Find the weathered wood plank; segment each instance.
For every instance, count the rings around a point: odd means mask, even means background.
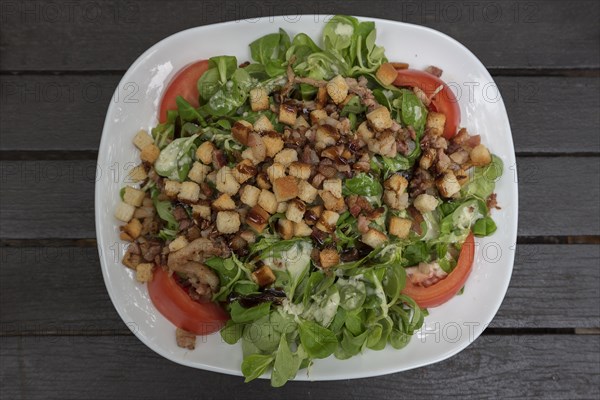
[[[106,112],[109,102],[119,100],[111,97],[120,80],[120,75],[57,75],[0,75],[3,106],[0,115],[0,124],[3,133],[0,142],[0,151],[62,151],[66,150],[97,151]],[[600,107],[600,80],[592,78],[521,77],[495,77],[496,81],[503,95],[510,119],[517,154],[582,153],[600,153],[600,137],[597,132],[599,122],[597,111]],[[32,127],[29,119],[23,117],[23,107],[36,108],[37,118],[45,123]]]
[[[111,334],[127,332],[127,328],[114,310],[103,282],[96,249],[76,247],[40,248],[6,248],[0,248],[0,258],[2,265],[0,272],[0,333],[7,335],[78,334]],[[514,271],[507,297],[490,327],[499,328],[551,329],[556,328],[600,328],[600,295],[598,287],[600,271],[597,267],[600,251],[597,246],[579,245],[520,245],[517,249]]]
[[[158,41],[174,33],[192,27],[236,19],[251,26],[256,17],[289,14],[350,14],[398,20],[428,26],[448,34],[469,47],[490,68],[599,68],[599,28],[598,23],[599,3],[591,0],[569,1],[550,1],[534,0],[523,3],[510,0],[444,3],[421,0],[412,2],[364,1],[359,0],[322,2],[309,0],[292,5],[275,1],[253,2],[249,3],[239,0],[223,2],[213,0],[204,2],[186,1],[130,1],[123,3],[104,1],[82,4],[61,0],[50,4],[42,2],[7,2],[3,4],[0,34],[0,46],[3,50],[0,69],[6,71],[31,70],[124,70],[144,51]]]
[[[472,397],[479,398],[507,398],[582,399],[597,398],[600,394],[598,383],[600,372],[600,341],[598,336],[558,335],[530,336],[490,336],[482,336],[466,350],[443,362],[415,370],[380,377],[350,381],[318,382],[291,382],[277,390],[278,397],[289,399],[347,398],[352,399]],[[272,390],[265,379],[244,385],[242,378],[187,368],[161,358],[132,336],[114,337],[48,337],[0,338],[2,359],[0,377],[3,383],[0,392],[3,398],[44,399],[48,398],[77,399],[88,397],[100,399],[129,398],[133,399],[196,398],[223,398],[226,392],[227,398],[262,399]]]

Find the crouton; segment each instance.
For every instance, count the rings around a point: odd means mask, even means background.
[[[279,219],[277,223],[277,230],[282,239],[287,240],[291,239],[294,235],[294,222],[291,221],[287,219]]]
[[[268,131],[272,131],[274,128],[270,120],[265,115],[261,115],[255,122],[253,126],[255,131],[260,132]]]
[[[238,183],[242,184],[250,179],[257,174],[257,169],[251,160],[244,159],[240,161],[232,171],[233,174]]]
[[[220,211],[217,213],[216,224],[217,230],[221,233],[230,234],[234,233],[238,231],[240,226],[240,217],[238,213],[234,211]]]
[[[381,106],[366,114],[367,119],[373,128],[378,131],[382,131],[388,129],[392,126],[392,121],[390,113],[388,109],[384,106]]]
[[[310,114],[310,119],[312,124],[316,124],[323,119],[328,117],[327,111],[323,110],[312,110]]]
[[[387,189],[392,190],[399,194],[403,194],[408,186],[408,181],[402,175],[394,174],[388,178],[384,183],[384,187]]]
[[[300,180],[298,184],[298,197],[306,203],[309,204],[315,201],[318,191],[318,190],[308,182],[304,180]]]
[[[235,209],[236,205],[234,201],[228,194],[224,193],[217,198],[217,199],[212,202],[212,206],[215,210],[220,211],[230,211]]]
[[[267,168],[267,174],[270,181],[273,182],[277,179],[281,178],[285,176],[285,166],[275,161],[272,165]]]
[[[287,167],[293,162],[298,161],[298,154],[296,150],[294,149],[288,148],[280,151],[274,158],[274,162],[280,163],[286,167]]]
[[[447,171],[445,174],[438,178],[435,182],[439,192],[443,197],[447,198],[451,197],[460,191],[461,186],[457,179],[455,175],[452,171]]]
[[[323,109],[327,102],[328,101],[327,88],[326,86],[322,86],[318,88],[316,98],[315,100],[317,109]]]
[[[386,131],[377,138],[367,140],[367,144],[370,151],[377,154],[388,157],[392,158],[396,157],[397,153],[397,144],[395,136],[390,132]]]
[[[367,121],[364,121],[359,125],[357,129],[357,133],[360,139],[361,139],[365,142],[369,141],[370,139],[374,138],[375,134],[374,133],[368,126]]]
[[[283,149],[284,142],[281,136],[277,131],[271,131],[263,136],[263,141],[265,145],[266,149],[266,156],[272,158]]]
[[[379,230],[372,228],[370,228],[367,232],[362,234],[361,241],[366,244],[373,248],[376,248],[387,242],[388,240],[387,236]]]
[[[309,124],[303,116],[298,116],[294,124],[293,128],[297,129],[302,127],[309,128],[310,126]]]
[[[192,333],[180,328],[176,328],[176,342],[179,348],[185,348],[189,350],[194,350],[196,345],[196,334]]]
[[[335,178],[337,179],[327,179],[323,181],[323,190],[331,192],[335,197],[340,198],[342,197],[342,181],[343,180]]]
[[[339,213],[332,211],[326,210],[322,212],[322,213],[319,219],[316,224],[316,228],[322,231],[330,233],[334,231],[336,227],[337,222],[339,218]]]
[[[186,181],[181,184],[181,188],[177,196],[179,200],[192,203],[198,201],[200,193],[200,188],[198,184],[190,181]]]
[[[431,167],[436,156],[436,150],[432,148],[428,148],[425,152],[421,157],[419,161],[419,166],[423,169],[427,170]]]
[[[140,150],[143,150],[145,147],[149,145],[154,144],[154,142],[153,138],[149,135],[147,131],[143,130],[139,130],[141,131],[138,131],[133,140],[134,145]]]
[[[270,216],[268,212],[264,210],[261,206],[257,204],[252,209],[247,212],[245,219],[246,224],[250,226],[253,230],[260,234],[264,229],[267,225]]]
[[[332,211],[340,212],[346,209],[346,205],[343,198],[334,196],[330,191],[324,190],[319,191],[319,195],[323,201],[325,208]]]
[[[121,201],[118,205],[115,210],[115,214],[114,214],[116,218],[124,222],[129,222],[132,218],[135,211],[135,207],[131,205]]]
[[[257,186],[261,189],[271,189],[272,185],[271,186],[270,180],[266,173],[263,172],[258,174],[256,178],[256,182]]]
[[[327,124],[322,125],[318,125],[315,136],[315,140],[321,148],[326,148],[324,147],[332,146],[336,144],[340,136],[336,128]]]
[[[276,179],[273,183],[273,190],[275,195],[278,202],[287,201],[292,199],[298,196],[299,190],[297,181],[297,177],[288,176]]]
[[[460,164],[465,164],[469,159],[469,153],[466,151],[461,149],[453,153],[449,156],[452,161],[457,164],[462,165]]]
[[[276,212],[279,213],[285,213],[287,210],[288,206],[288,202],[279,202],[277,206],[277,208]]]
[[[270,267],[264,265],[252,273],[252,280],[261,287],[264,287],[269,285],[276,281],[276,277]]]
[[[137,239],[140,235],[142,230],[142,225],[139,219],[135,218],[132,218],[127,224],[122,227],[122,230],[133,239]]]
[[[318,221],[322,214],[324,209],[323,205],[318,204],[320,205],[313,206],[309,208],[305,214],[305,220],[307,224],[312,226],[313,225]]]
[[[224,166],[217,172],[215,185],[216,184],[217,191],[228,194],[231,196],[235,195],[239,191],[240,185],[234,176],[232,171],[228,166]]]
[[[211,216],[211,209],[209,206],[205,205],[199,205],[196,204],[192,205],[192,215],[197,218],[198,217],[205,219],[210,220]]]
[[[119,239],[122,240],[126,241],[133,242],[134,240],[130,235],[123,231],[119,233]]]
[[[208,166],[196,161],[188,173],[188,178],[196,183],[200,183],[204,182],[208,174],[212,169]]]
[[[295,124],[297,116],[297,112],[296,108],[290,105],[285,104],[281,104],[279,110],[279,114],[278,119],[280,123],[292,126]]]
[[[140,157],[142,161],[152,164],[158,159],[160,153],[160,149],[155,145],[151,144],[146,146],[141,150]]]
[[[322,250],[319,254],[319,260],[322,268],[326,269],[336,265],[340,263],[340,256],[336,249],[331,248],[327,248]]]
[[[293,236],[300,237],[307,237],[311,235],[312,233],[312,228],[304,221],[299,221],[301,222],[294,223],[293,234]]]
[[[140,164],[129,171],[128,176],[129,180],[132,182],[139,182],[145,180],[148,176],[146,171],[143,165]]]
[[[312,168],[310,164],[299,162],[292,162],[289,166],[289,175],[294,176],[302,180],[308,180],[311,174]]]
[[[286,212],[286,217],[287,219],[297,223],[302,221],[306,208],[305,204],[299,199],[295,199],[288,202],[288,206]]]
[[[164,190],[166,195],[171,198],[175,198],[177,196],[181,189],[181,183],[177,181],[169,180],[168,179],[164,181]]]
[[[404,239],[408,237],[412,225],[412,221],[410,219],[397,217],[392,215],[389,222],[389,233],[398,237],[399,238]]]
[[[258,203],[258,199],[261,192],[259,188],[251,185],[247,185],[242,188],[240,192],[241,194],[240,198],[242,203],[252,207]]]
[[[393,209],[398,210],[403,210],[407,208],[409,204],[408,193],[404,192],[405,193],[399,194],[393,190],[388,190],[384,190],[383,200],[386,205]]]
[[[144,283],[149,282],[152,280],[153,276],[153,272],[154,264],[152,263],[141,263],[136,266],[136,280],[139,282]]]
[[[383,63],[378,69],[376,73],[376,78],[384,85],[391,85],[395,80],[398,74],[398,72],[391,63]]]
[[[446,118],[445,114],[436,112],[430,111],[427,116],[426,125],[426,129],[428,129],[430,133],[436,136],[440,136],[443,134],[445,126]]]
[[[133,188],[134,187],[127,186],[124,191],[123,200],[124,202],[133,206],[138,207],[142,205],[143,200],[145,196],[145,192],[141,190]]]
[[[170,252],[175,252],[187,246],[189,242],[188,241],[186,237],[182,235],[180,235],[170,243],[169,243],[168,247]]]
[[[250,90],[249,94],[251,109],[255,112],[269,109],[269,97],[268,93],[266,89],[261,87],[257,87]]]
[[[258,205],[270,214],[274,214],[276,212],[278,205],[275,195],[271,191],[267,190],[262,190],[258,198]]]
[[[490,153],[488,149],[483,145],[479,144],[470,151],[470,156],[472,166],[483,166],[487,165],[491,162],[492,158]]]
[[[240,143],[245,146],[247,145],[248,137],[249,133],[254,129],[252,124],[244,120],[240,120],[235,122],[231,129],[231,133],[233,138]]]
[[[417,209],[423,213],[435,210],[438,204],[438,200],[435,197],[428,194],[421,194],[414,200],[413,204]]]
[[[334,103],[338,104],[344,101],[348,94],[348,89],[349,89],[348,85],[345,80],[341,75],[338,75],[332,79],[328,82],[326,86],[327,92],[330,97]]]
[[[241,156],[242,159],[251,161],[255,166],[264,160],[258,160],[254,157],[252,148],[246,148],[246,149],[242,151]]]
[[[461,187],[468,183],[470,179],[469,174],[468,172],[461,168],[455,174],[457,180],[461,186]]]
[[[204,142],[197,148],[196,153],[196,158],[202,162],[203,164],[207,164],[207,165],[212,163],[213,154],[215,150],[215,146],[210,142]]]
[[[251,132],[248,137],[248,146],[251,148],[253,159],[261,162],[265,160],[266,154],[266,146],[262,138],[259,134],[255,132]]]

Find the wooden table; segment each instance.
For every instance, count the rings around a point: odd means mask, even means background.
[[[123,399],[206,398],[352,398],[483,397],[594,398],[600,397],[600,206],[600,79],[600,3],[593,1],[505,1],[445,2],[305,1],[295,3],[220,1],[90,1],[76,2],[59,0],[48,3],[40,1],[2,1],[0,9],[1,88],[0,197],[0,312],[1,397],[6,399],[69,398]],[[490,70],[502,92],[510,117],[518,160],[520,209],[515,268],[508,294],[490,327],[466,350],[444,362],[416,370],[375,378],[338,382],[293,382],[273,393],[265,380],[245,385],[240,378],[183,367],[161,358],[136,339],[114,311],[102,279],[95,241],[93,199],[97,150],[107,106],[124,71],[148,46],[177,31],[204,24],[297,12],[331,14],[342,13],[392,19],[430,26],[452,36],[470,48]]]

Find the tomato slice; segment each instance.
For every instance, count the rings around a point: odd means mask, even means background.
[[[174,278],[161,268],[156,268],[152,280],[147,284],[150,297],[156,308],[171,322],[178,327],[187,331],[200,335],[206,335],[220,330],[221,328],[229,318],[229,314],[216,303],[199,303],[191,299],[186,291],[178,285]]]
[[[396,79],[392,84],[403,87],[419,87],[427,96],[431,96],[441,84],[444,88],[432,98],[432,102],[430,106],[435,111],[445,114],[446,118],[446,122],[443,136],[448,139],[455,135],[460,124],[460,110],[457,99],[454,94],[446,83],[432,74],[422,71],[410,69],[398,69],[398,74]]]
[[[176,99],[180,95],[194,107],[199,107],[199,93],[197,87],[197,81],[209,68],[209,60],[201,60],[188,65],[178,72],[171,81],[162,99],[159,111],[159,122],[164,123],[167,119],[167,111],[177,109]]]
[[[474,258],[474,251],[475,247],[473,234],[471,232],[466,239],[461,250],[455,269],[444,279],[428,287],[418,286],[413,284],[410,279],[406,279],[406,285],[402,293],[412,298],[421,307],[426,308],[439,306],[455,296],[464,285],[471,272]]]

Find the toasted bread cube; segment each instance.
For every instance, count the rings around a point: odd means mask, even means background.
[[[257,170],[252,161],[247,159],[242,159],[244,160],[240,161],[232,171],[232,172],[238,183],[242,184],[252,178],[256,174]]]
[[[328,117],[327,111],[320,109],[316,110],[311,111],[310,115],[310,119],[312,124],[316,124],[323,119]]]
[[[326,86],[322,86],[318,88],[316,97],[315,102],[316,100],[316,108],[319,109],[323,109],[327,102],[328,101],[327,88]]]
[[[464,164],[468,161],[469,161],[469,153],[466,151],[461,149],[453,153],[449,156],[452,161],[459,165]]]
[[[291,221],[287,219],[279,219],[277,225],[277,230],[282,239],[287,240],[291,239],[294,235],[294,223]]]
[[[147,131],[143,130],[139,130],[141,131],[138,131],[133,140],[134,145],[140,150],[143,150],[145,147],[149,145],[154,144],[154,142],[153,138],[149,135]]]
[[[378,131],[382,131],[388,129],[392,126],[392,121],[390,113],[386,106],[381,106],[366,114],[367,119],[373,128]]]
[[[275,195],[271,191],[267,190],[261,190],[258,200],[258,205],[262,207],[266,211],[270,214],[274,214],[276,212],[278,205]]]
[[[120,232],[119,237],[121,240],[130,241],[128,242],[133,242],[134,240],[130,235],[125,232]]]
[[[296,119],[296,120],[293,127],[294,127],[295,129],[303,127],[308,128],[311,126],[309,124],[303,116],[298,116]]]
[[[196,151],[196,158],[202,162],[203,164],[207,164],[207,165],[212,163],[213,154],[215,150],[215,145],[214,147],[213,143],[207,141],[200,144]]]
[[[274,128],[269,118],[264,115],[261,115],[255,122],[253,126],[255,131],[260,132],[272,131]]]
[[[326,190],[319,191],[319,195],[323,201],[325,208],[332,211],[340,212],[346,209],[346,206],[343,198],[334,196],[330,191]]]
[[[264,265],[252,273],[252,280],[261,287],[264,287],[269,285],[276,281],[276,278],[272,270],[268,266]]]
[[[196,183],[200,183],[204,182],[207,176],[212,169],[208,166],[196,161],[188,173],[188,178]]]
[[[177,181],[169,180],[168,179],[164,181],[164,188],[165,194],[169,197],[173,198],[177,196],[179,193],[181,189],[181,183]]]
[[[132,218],[135,211],[135,207],[131,205],[121,201],[115,210],[115,214],[114,214],[116,218],[124,222],[129,222]]]
[[[431,148],[426,150],[426,151],[421,157],[419,161],[419,166],[423,169],[427,170],[431,167],[436,156],[436,150],[432,148]]]
[[[332,79],[327,83],[326,88],[328,94],[334,103],[339,104],[344,101],[348,94],[348,89],[349,89],[348,85],[345,80],[341,75],[338,75]]]
[[[170,252],[175,252],[187,246],[189,242],[188,242],[187,238],[183,235],[180,235],[171,242],[168,246]]]
[[[235,122],[231,129],[231,133],[233,138],[240,143],[245,146],[247,146],[248,138],[249,133],[253,130],[253,125],[247,121],[241,120]]]
[[[330,125],[324,124],[326,125],[321,125],[317,128],[315,136],[315,140],[320,146],[322,148],[335,145],[339,138],[339,134],[335,128]]]
[[[298,196],[299,190],[297,181],[297,177],[287,176],[276,179],[273,183],[273,190],[275,195],[278,202],[288,201]]]
[[[436,136],[439,136],[443,134],[445,126],[446,118],[445,114],[441,113],[435,112],[430,111],[427,116],[426,125],[426,129],[428,129],[430,133]]]
[[[340,263],[340,255],[335,249],[331,248],[327,248],[322,250],[319,254],[319,260],[322,268],[326,269],[336,265]]]
[[[228,194],[224,193],[217,198],[217,199],[212,202],[212,206],[215,210],[220,211],[230,211],[235,209],[236,205],[233,199]]]
[[[272,185],[271,186],[270,180],[266,173],[262,172],[257,175],[256,180],[257,187],[261,189],[271,189]]]
[[[196,345],[196,338],[197,340],[196,334],[185,330],[180,328],[176,328],[176,342],[179,348],[184,348],[190,350],[194,350]]]
[[[337,222],[339,218],[339,213],[327,210],[326,210],[322,212],[322,213],[319,219],[316,224],[317,229],[326,232],[330,233],[334,231],[336,227]]]
[[[417,209],[423,213],[435,210],[438,204],[438,200],[435,197],[428,194],[421,194],[416,197],[413,204]]]
[[[246,148],[246,149],[242,151],[241,156],[243,160],[248,160],[252,162],[254,166],[255,165],[256,165],[265,160],[259,160],[255,157],[254,156],[252,148]]]
[[[281,104],[279,110],[279,114],[278,118],[280,123],[292,126],[295,124],[297,116],[297,111],[295,107],[285,104]]]
[[[287,167],[293,162],[299,161],[298,160],[298,154],[296,150],[294,149],[288,148],[280,151],[274,158],[274,162],[279,163]]]
[[[266,153],[267,157],[273,157],[283,149],[284,142],[280,134],[274,131],[269,132],[263,137],[263,141],[265,145],[266,149]]]
[[[215,185],[218,191],[229,194],[231,196],[235,195],[239,191],[240,185],[234,176],[232,171],[228,166],[224,166],[217,172]]]
[[[142,161],[152,164],[157,160],[160,154],[160,150],[156,145],[152,144],[146,146],[141,150],[140,157]]]
[[[285,213],[287,210],[288,206],[288,202],[279,202],[277,206],[277,213]]]
[[[142,225],[138,218],[132,218],[126,225],[122,227],[123,231],[124,232],[133,239],[137,239],[140,235],[142,230]]]
[[[307,237],[311,235],[312,233],[312,228],[304,221],[299,221],[301,222],[294,223],[294,225],[293,236],[300,237]]]
[[[477,166],[483,166],[487,165],[491,162],[492,158],[490,153],[484,144],[479,144],[470,151],[470,157],[472,165]]]
[[[206,205],[201,205],[195,204],[193,205],[192,206],[192,214],[194,217],[198,217],[209,220],[211,217],[211,209],[210,207]]]
[[[234,211],[218,211],[216,221],[217,230],[221,233],[228,234],[234,233],[238,231],[240,226],[240,217],[238,213]]]
[[[312,169],[310,164],[308,164],[300,162],[292,162],[289,166],[289,175],[294,176],[300,179],[304,180],[308,180],[311,174],[311,169]]]
[[[259,197],[261,190],[253,185],[247,185],[242,188],[240,198],[242,203],[247,205],[251,207],[255,206],[258,202]]]
[[[308,204],[312,203],[317,198],[318,190],[308,182],[304,180],[300,180],[298,186],[298,197],[306,203]]]
[[[358,136],[364,141],[366,142],[374,138],[375,134],[374,133],[368,126],[368,125],[367,121],[364,121],[358,126],[357,131]]]
[[[245,217],[245,221],[247,225],[248,225],[259,234],[262,232],[267,225],[270,217],[269,213],[263,209],[260,205],[256,204],[252,209],[248,211]]]
[[[257,87],[250,90],[249,94],[251,109],[255,112],[269,109],[269,97],[268,93],[266,89],[261,87]]]
[[[128,204],[137,207],[141,206],[145,196],[145,192],[141,190],[133,188],[134,187],[127,186],[124,191],[123,201]]]
[[[342,180],[340,179],[325,179],[323,182],[323,190],[331,192],[335,197],[340,198],[342,197]]]
[[[455,174],[457,180],[461,186],[461,187],[468,183],[470,179],[468,172],[461,168]]]
[[[135,267],[136,271],[136,280],[139,282],[144,283],[149,282],[152,280],[153,276],[153,272],[154,264],[152,263],[140,263]]]
[[[179,200],[183,201],[192,202],[192,203],[198,201],[200,193],[200,188],[198,184],[190,181],[186,181],[181,184],[181,188],[177,196]]]
[[[281,178],[285,176],[285,166],[275,161],[272,165],[267,168],[267,174],[268,176],[270,181],[273,182],[277,179]]]
[[[404,176],[398,174],[394,174],[387,179],[384,183],[384,187],[387,189],[392,190],[399,194],[404,193],[408,186],[408,182]]]
[[[391,63],[384,63],[377,69],[376,76],[383,85],[391,85],[395,80],[398,74],[398,72]]]
[[[146,171],[143,165],[140,164],[129,171],[128,176],[129,179],[133,182],[137,182],[145,180],[148,176]]]
[[[288,202],[288,206],[286,212],[286,217],[287,219],[297,223],[302,222],[306,208],[305,204],[299,199],[295,199]]]
[[[436,180],[436,185],[440,194],[444,197],[449,198],[456,194],[456,193],[460,192],[461,186],[457,179],[455,175],[452,171],[447,171],[445,174]]]
[[[397,217],[392,215],[389,222],[389,233],[398,237],[399,238],[404,239],[408,237],[412,225],[412,221],[410,219]]]
[[[409,206],[409,202],[408,193],[405,192],[399,195],[395,190],[384,190],[383,200],[386,205],[393,209],[398,210],[404,210]]]
[[[387,236],[379,230],[372,228],[370,228],[366,233],[362,234],[361,241],[366,244],[372,247],[372,248],[376,248],[387,242],[388,240]]]

